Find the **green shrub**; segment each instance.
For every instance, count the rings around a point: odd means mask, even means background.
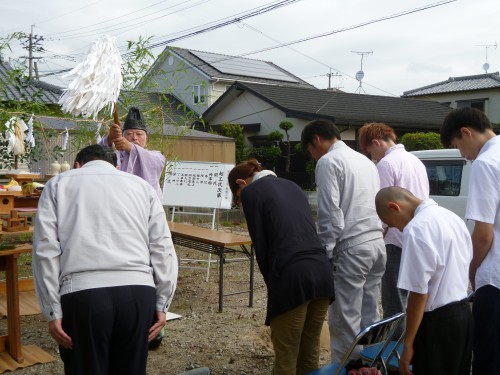
[[[416,132],[414,133],[408,133],[403,135],[400,139],[401,143],[405,145],[405,149],[408,151],[414,151],[432,149],[442,149],[443,146],[440,140],[440,135],[435,132]]]

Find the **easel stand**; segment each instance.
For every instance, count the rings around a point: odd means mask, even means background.
[[[206,270],[206,276],[205,281],[209,282],[210,266],[212,263],[216,263],[219,261],[211,259],[211,252],[208,255],[208,260],[201,259],[197,259],[181,258],[179,263],[189,263],[193,262],[198,263],[202,263],[207,262],[206,268],[204,267],[185,266],[179,265],[180,268]],[[185,215],[193,215],[212,216],[211,227],[212,230],[217,229],[219,225],[216,225],[217,209],[213,208],[210,213],[206,212],[181,211],[177,211],[178,215],[182,214]],[[176,211],[176,207],[173,205],[171,213],[171,221],[174,222]]]
[[[165,177],[163,188],[163,205],[172,208],[171,219],[173,223],[175,219],[175,214],[199,215],[212,216],[212,221],[211,230],[217,229],[216,222],[217,210],[221,208],[231,208],[232,197],[227,178],[229,172],[235,165],[212,162],[170,161],[166,164]],[[206,273],[206,281],[208,282],[211,262],[216,262],[211,260],[211,252],[208,251],[209,255],[207,261],[200,259],[180,259],[181,263],[192,262],[207,262]],[[189,208],[201,208],[210,209],[210,213],[204,212],[178,211],[178,207]],[[182,266],[185,268],[205,269],[205,267],[198,267]]]

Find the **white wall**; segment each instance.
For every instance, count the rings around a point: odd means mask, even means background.
[[[485,112],[492,123],[500,123],[500,90],[483,90],[479,91],[474,91],[455,93],[434,94],[423,97],[415,97],[415,99],[443,102],[451,102],[450,106],[453,108],[457,108],[457,101],[479,99],[489,99],[485,101]]]
[[[292,122],[294,126],[290,131],[292,141],[300,141],[300,133],[306,121],[286,117],[284,112],[280,110],[247,92],[243,92],[240,96],[235,98],[230,102],[226,102],[223,109],[219,111],[215,117],[209,122],[212,124],[221,124],[226,122],[230,123],[249,124],[261,123],[260,132],[246,135],[266,135],[275,130],[279,130],[279,123],[284,120]]]
[[[235,81],[223,80],[215,80],[217,81],[212,81],[211,86],[211,90],[210,101],[209,105],[212,105],[218,98],[224,94],[227,90],[234,82]]]
[[[271,105],[251,94],[245,91],[238,97],[224,103],[224,108],[219,111],[210,122],[210,124],[234,123],[245,124],[250,124],[261,123],[260,132],[246,135],[266,135],[275,130],[279,130],[279,123],[284,120],[291,122],[294,126],[289,132],[292,141],[300,141],[302,130],[309,120],[287,117],[284,112]],[[355,140],[355,129],[349,129],[341,133],[343,140]]]

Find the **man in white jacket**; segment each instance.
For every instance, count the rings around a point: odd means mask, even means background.
[[[374,198],[381,185],[376,167],[367,157],[352,149],[342,141],[339,129],[329,120],[319,119],[310,122],[304,128],[301,135],[302,148],[307,150],[317,162],[315,172],[318,206],[318,234],[330,259],[335,285],[335,302],[330,305],[328,313],[332,362],[339,362],[355,337],[360,331],[379,319],[378,306],[381,279],[385,269],[386,255],[382,232],[382,225],[376,213]],[[355,350],[355,357],[360,349]]]
[[[49,333],[58,342],[66,374],[145,374],[149,341],[155,338],[166,322],[166,314],[175,292],[178,270],[177,259],[161,202],[153,188],[143,179],[116,169],[116,155],[109,147],[93,145],[80,151],[76,160],[81,167],[61,174],[48,181],[39,202],[33,244],[33,271],[38,299],[44,315],[49,322]]]

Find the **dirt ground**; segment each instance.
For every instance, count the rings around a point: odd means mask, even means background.
[[[154,375],[171,375],[199,367],[208,367],[214,375],[219,374],[258,375],[271,373],[273,353],[269,329],[264,324],[267,294],[264,282],[256,265],[255,272],[254,307],[248,307],[248,293],[224,297],[224,312],[218,313],[218,264],[212,264],[209,281],[205,282],[205,271],[181,268],[179,273],[178,286],[170,311],[182,315],[182,318],[167,322],[166,334],[160,347],[155,351],[149,351],[147,374]],[[37,365],[17,370],[15,374],[63,374],[63,366],[57,351],[57,346],[48,333],[47,324],[41,315],[21,317],[22,345],[35,344],[55,357],[56,361],[46,364]],[[225,275],[224,280],[225,293],[248,289],[249,262],[241,262],[227,263],[224,268]],[[206,259],[206,253],[176,247],[179,258]],[[325,364],[329,359],[329,350],[323,346],[321,353],[320,363]],[[0,322],[0,334],[6,330],[6,318]],[[245,229],[225,228],[229,231],[240,231]]]

